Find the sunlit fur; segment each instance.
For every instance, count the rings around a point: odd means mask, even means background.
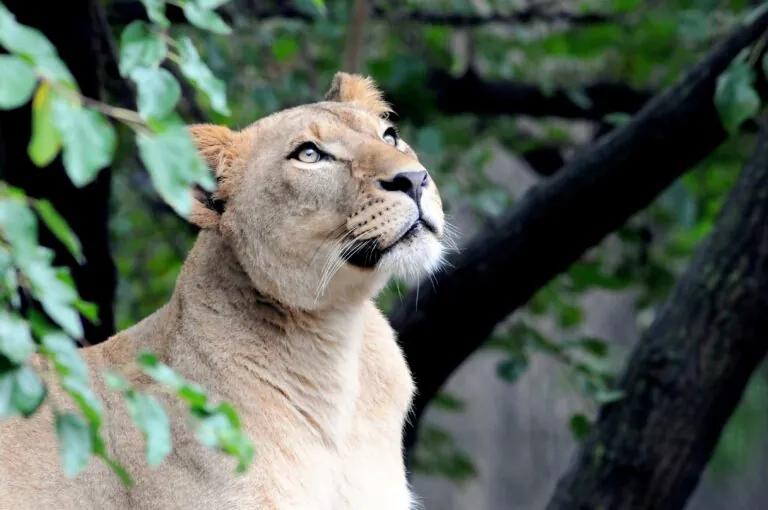
[[[0,421],[0,509],[166,510],[187,508],[245,510],[409,510],[417,504],[408,487],[401,448],[403,428],[415,387],[391,327],[372,300],[393,275],[414,282],[440,267],[446,228],[436,184],[427,178],[419,205],[408,194],[382,186],[399,173],[424,170],[405,140],[391,146],[386,136],[388,107],[370,79],[338,73],[324,101],[279,112],[238,131],[217,125],[192,125],[190,132],[219,184],[213,197],[198,191],[190,219],[202,229],[183,266],[168,304],[143,320],[99,345],[81,350],[90,371],[94,391],[104,403],[105,423],[102,430],[109,450],[135,479],[135,487],[125,488],[104,463],[95,459],[74,481],[62,476],[55,439],[53,410],[73,410],[72,401],[53,384],[46,404],[30,419]],[[242,476],[235,476],[233,460],[200,445],[185,422],[186,408],[136,368],[136,354],[147,348],[184,377],[207,389],[215,401],[223,397],[239,411],[243,429],[256,445],[254,466]],[[134,427],[121,395],[108,389],[103,376],[106,367],[117,368],[138,390],[156,395],[171,413],[174,451],[159,468],[147,467],[142,434]],[[289,157],[297,146],[311,141],[334,158],[310,163]],[[374,249],[383,255],[372,265],[349,263],[352,254]],[[35,358],[34,365],[54,378],[44,359]],[[402,239],[420,217],[424,224]]]

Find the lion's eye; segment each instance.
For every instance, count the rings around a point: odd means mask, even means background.
[[[294,159],[306,163],[315,163],[327,158],[332,159],[329,155],[320,150],[314,143],[308,142],[302,144],[298,147],[289,155],[289,159]]]
[[[308,147],[299,152],[297,156],[300,161],[307,163],[313,163],[319,161],[320,157],[320,153],[314,148]]]
[[[385,142],[391,145],[395,146],[397,145],[398,137],[397,131],[394,128],[390,127],[383,133],[382,137]]]

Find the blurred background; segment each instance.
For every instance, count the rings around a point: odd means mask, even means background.
[[[232,0],[218,11],[233,28],[232,35],[216,35],[175,23],[174,30],[190,35],[216,76],[224,81],[232,116],[223,117],[186,85],[181,109],[187,122],[215,122],[239,128],[282,108],[322,99],[335,72],[342,69],[372,75],[394,107],[402,137],[415,148],[439,185],[450,221],[456,229],[459,252],[480,232],[493,229],[532,190],[555,178],[563,166],[627,122],[654,96],[683,77],[760,2],[741,0],[608,0],[556,1],[488,0],[336,0],[316,1]],[[702,239],[709,234],[719,209],[749,157],[757,133],[753,125],[734,134],[623,225],[585,253],[580,261],[539,289],[528,302],[496,326],[489,340],[462,363],[427,407],[411,462],[412,482],[426,509],[530,510],[544,508],[601,405],[614,399],[608,384],[593,373],[617,374]],[[196,233],[158,197],[128,142],[123,142],[106,184],[112,192],[100,195],[108,208],[108,252],[117,268],[113,304],[115,329],[127,328],[165,303]],[[693,510],[757,510],[768,502],[768,374],[763,366],[754,375],[720,439],[700,483],[687,507]],[[145,17],[141,2],[128,0],[101,1],[106,25],[116,37],[131,20]],[[396,281],[379,298],[380,305],[389,313],[401,305],[410,289]],[[108,98],[119,103],[126,94],[108,63],[100,69]],[[575,356],[550,347],[578,341],[586,347]],[[616,187],[615,194],[630,196],[634,189]],[[91,331],[93,339],[110,331]],[[8,124],[0,124],[8,141]]]

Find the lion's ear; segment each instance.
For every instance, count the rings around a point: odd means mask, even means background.
[[[216,178],[217,184],[217,191],[209,192],[197,187],[193,192],[195,199],[189,221],[202,228],[216,229],[221,215],[224,210],[227,196],[225,182],[236,155],[236,140],[238,135],[227,127],[208,124],[197,124],[188,127],[198,150]]]
[[[337,72],[334,77],[330,88],[326,94],[325,100],[330,101],[345,102],[353,104],[378,116],[385,116],[391,112],[391,107],[383,98],[383,94],[371,78],[342,72]]]

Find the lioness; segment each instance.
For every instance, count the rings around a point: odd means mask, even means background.
[[[443,250],[444,217],[436,184],[387,118],[388,107],[371,79],[338,72],[324,101],[280,111],[238,131],[215,125],[193,125],[190,129],[200,151],[219,181],[214,195],[197,192],[191,220],[202,229],[181,271],[171,300],[158,311],[104,343],[82,350],[107,416],[104,434],[110,450],[132,475],[136,485],[127,489],[103,462],[92,459],[87,469],[72,481],[62,476],[50,407],[69,408],[69,399],[54,388],[44,406],[31,419],[0,422],[0,508],[21,509],[195,509],[406,510],[415,505],[407,484],[401,448],[402,430],[414,389],[409,370],[389,324],[371,300],[392,276],[414,280],[439,267]],[[234,475],[234,460],[200,445],[182,418],[173,418],[174,451],[159,468],[147,467],[142,436],[133,426],[121,395],[104,387],[103,369],[116,366],[141,390],[159,394],[133,363],[138,352],[148,348],[183,376],[204,386],[213,396],[231,401],[239,411],[244,428],[256,447],[255,462],[243,476]],[[165,407],[182,411],[173,397],[162,397]]]

